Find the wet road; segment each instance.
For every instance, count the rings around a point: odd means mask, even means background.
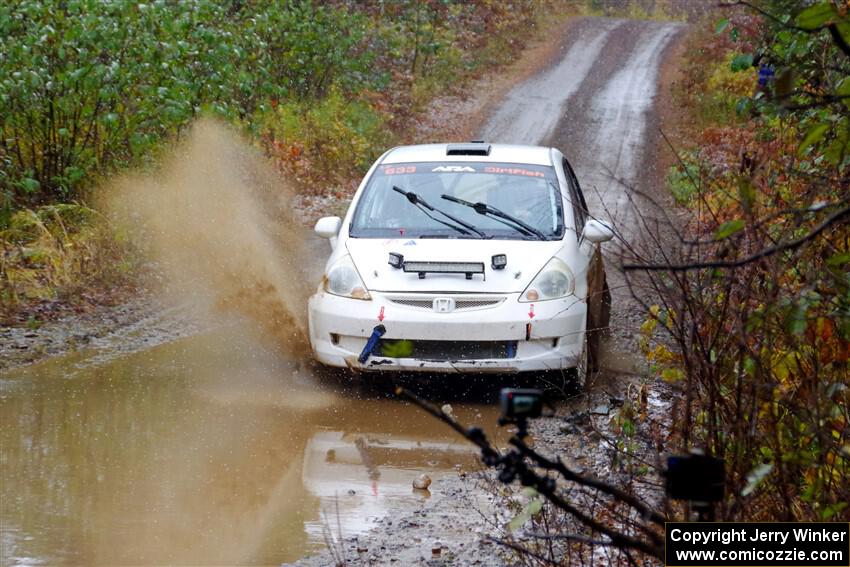
[[[419,411],[375,393],[343,391],[337,381],[310,375],[305,368],[264,351],[249,327],[234,325],[209,334],[171,343],[102,364],[91,364],[85,353],[51,360],[1,377],[0,384],[0,475],[3,564],[279,564],[323,547],[323,525],[350,536],[371,528],[396,499],[418,500],[428,496],[412,490],[412,479],[426,471],[438,486],[442,476],[477,466],[476,455],[450,430]],[[465,421],[480,423],[493,432],[496,417],[494,405],[453,403],[457,415]],[[471,396],[487,403],[481,390]]]
[[[559,148],[573,165],[592,214],[612,221],[626,238],[633,238],[634,208],[623,183],[639,186],[655,180],[647,149],[654,147],[657,126],[653,106],[660,66],[665,49],[683,28],[683,24],[604,18],[580,18],[560,48],[561,56],[556,62],[537,76],[513,89],[479,134],[486,141],[549,145]]]
[[[333,379],[315,374],[304,362],[287,360],[265,349],[254,325],[231,323],[217,331],[111,359],[80,352],[0,375],[0,546],[2,564],[186,564],[281,563],[324,546],[323,526],[338,523],[347,537],[368,529],[396,502],[425,498],[411,489],[411,481],[423,470],[435,478],[435,491],[442,475],[454,474],[455,466],[473,467],[476,456],[449,430],[417,410],[371,392],[352,392]],[[623,190],[605,172],[640,181],[647,160],[643,148],[653,121],[651,106],[661,55],[678,28],[672,24],[589,18],[579,21],[562,47],[562,58],[511,93],[481,134],[490,142],[550,143],[561,148],[574,164],[594,214],[610,208],[618,224],[626,219]],[[499,386],[489,378],[458,390],[456,377],[444,379],[431,394],[449,400],[460,419],[495,431],[496,410],[490,403]],[[310,247],[320,259],[328,244],[319,242]]]

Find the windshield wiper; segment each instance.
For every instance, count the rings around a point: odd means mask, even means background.
[[[442,194],[441,198],[472,208],[479,214],[484,215],[490,215],[500,222],[524,234],[537,237],[540,240],[546,240],[545,236],[542,232],[519,219],[485,203],[480,202],[474,203],[445,194]]]
[[[463,234],[471,235],[470,231],[475,233],[481,238],[485,238],[485,234],[474,226],[451,215],[429,204],[415,193],[406,191],[394,185],[392,189],[406,197],[408,201],[420,208],[428,217]],[[440,220],[432,215],[427,211],[431,211],[439,213],[461,226],[459,226]]]

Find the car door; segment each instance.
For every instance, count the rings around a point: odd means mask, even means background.
[[[611,297],[604,268],[604,264],[600,246],[595,246],[587,240],[582,240],[581,235],[585,224],[590,216],[585,199],[576,176],[568,161],[564,159],[564,171],[570,186],[570,199],[573,205],[577,236],[580,240],[579,252],[587,263],[587,283],[588,287],[587,304],[588,308],[587,327],[587,340],[589,369],[594,371],[599,369],[599,352],[601,335],[608,327],[610,323]]]
[[[565,176],[567,180],[568,191],[568,195],[572,210],[575,227],[575,236],[579,245],[579,257],[574,265],[576,278],[584,280],[588,276],[588,272],[593,255],[593,246],[588,246],[589,242],[583,242],[581,236],[588,216],[587,208],[576,177],[568,161],[564,157],[563,162],[563,168]]]

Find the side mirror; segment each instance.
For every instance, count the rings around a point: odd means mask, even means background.
[[[612,239],[614,235],[614,231],[607,223],[596,220],[588,220],[582,234],[582,239],[586,239],[595,244],[607,241]]]
[[[315,224],[314,231],[321,237],[331,239],[336,237],[340,230],[342,223],[341,217],[324,217],[319,219]]]

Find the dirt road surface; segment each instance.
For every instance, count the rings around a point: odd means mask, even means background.
[[[480,136],[487,141],[547,145],[561,148],[575,169],[593,215],[614,222],[617,229],[628,238],[632,237],[633,209],[625,185],[644,186],[654,179],[648,170],[654,166],[649,160],[646,150],[653,147],[657,126],[653,106],[660,66],[665,50],[683,26],[669,23],[600,18],[585,18],[574,27],[561,48],[562,56],[550,68],[515,88],[481,131]]]
[[[169,326],[169,318],[154,317],[162,333],[137,328],[100,338],[78,328],[80,349],[21,368],[0,371],[0,552],[3,564],[277,564],[299,560],[302,565],[333,565],[334,556],[324,548],[329,540],[350,564],[500,564],[500,550],[482,536],[508,519],[470,479],[477,463],[467,444],[414,408],[382,396],[380,386],[364,393],[348,391],[301,360],[286,359],[265,347],[259,331],[244,320],[217,321],[209,332],[182,332]],[[479,133],[490,142],[545,143],[559,147],[573,163],[594,215],[612,220],[624,236],[632,235],[628,193],[612,176],[651,191],[656,115],[653,106],[659,68],[666,51],[682,28],[679,24],[584,17],[571,24],[547,67],[508,93]],[[613,317],[602,385],[581,403],[597,405],[619,390],[636,364],[631,342],[640,316],[629,303],[625,291],[615,283]],[[480,424],[500,442],[493,399],[501,382],[455,378],[427,385],[426,394],[449,404],[464,422]],[[604,474],[606,457],[593,439],[563,433],[555,419],[537,429],[538,443],[568,453],[581,466]],[[3,331],[2,341],[25,348],[31,330]],[[435,480],[428,492],[412,490],[411,481],[424,472]],[[314,239],[312,268],[319,266],[328,243]],[[67,340],[60,332],[52,338],[58,343]]]

